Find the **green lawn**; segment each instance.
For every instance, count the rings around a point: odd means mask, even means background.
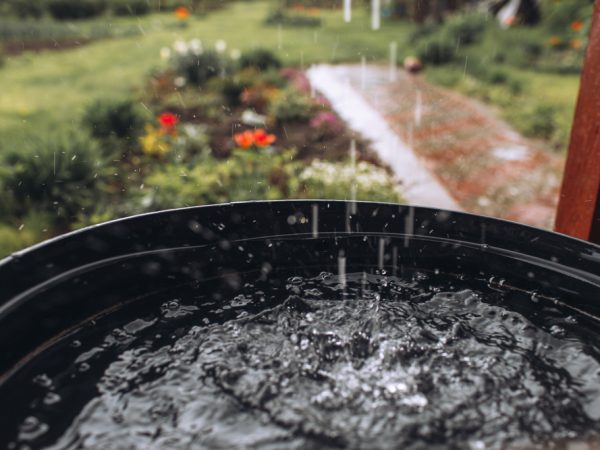
[[[381,30],[375,32],[370,29],[370,15],[366,9],[355,8],[352,23],[343,23],[341,11],[321,11],[323,25],[318,28],[287,28],[267,27],[262,23],[273,3],[263,2],[252,3],[240,2],[202,18],[193,18],[187,28],[178,28],[172,13],[154,14],[138,18],[102,18],[78,24],[82,30],[105,25],[108,20],[113,27],[125,29],[137,26],[141,34],[137,36],[99,40],[78,49],[59,52],[52,51],[9,58],[4,68],[0,69],[0,149],[33,135],[75,126],[85,106],[100,97],[121,97],[132,93],[141,87],[149,71],[160,66],[159,52],[162,47],[169,46],[177,39],[199,38],[208,46],[220,39],[226,40],[230,48],[246,49],[260,46],[276,50],[286,63],[298,65],[319,62],[359,61],[361,56],[366,55],[370,61],[382,61],[387,58],[389,42],[398,41],[400,55],[412,54],[412,49],[406,46],[407,37],[414,26],[406,23],[383,21]],[[554,140],[559,148],[564,148],[569,133],[579,81],[578,76],[540,73],[502,65],[507,70],[524,81],[524,90],[516,97],[507,97],[504,86],[491,86],[463,76],[462,66],[429,67],[429,78],[435,82],[445,78],[445,84],[469,94],[477,95],[498,106],[504,116],[518,126],[525,106],[542,102],[557,108],[557,132]],[[491,47],[489,35],[483,47]]]
[[[266,27],[262,23],[269,9],[269,3],[255,3],[238,3],[202,18],[193,18],[186,29],[177,28],[172,14],[155,14],[136,19],[109,19],[118,24],[137,23],[144,32],[139,36],[101,40],[78,49],[59,52],[49,51],[37,54],[26,54],[11,58],[0,72],[0,135],[5,144],[35,134],[76,124],[85,106],[96,98],[110,96],[119,97],[130,93],[141,86],[149,71],[160,66],[159,52],[162,47],[169,46],[177,39],[199,38],[208,46],[220,39],[226,40],[230,48],[246,49],[259,46],[277,50],[284,62],[298,65],[302,63],[356,61],[364,54],[370,59],[386,58],[390,41],[404,42],[412,26],[405,24],[383,24],[382,29],[374,33],[369,27],[369,17],[366,10],[356,10],[351,24],[343,23],[341,12],[323,11],[322,16],[324,24],[319,28],[288,28]]]

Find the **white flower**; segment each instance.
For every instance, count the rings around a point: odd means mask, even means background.
[[[198,55],[202,54],[203,53],[203,49],[202,42],[198,39],[192,39],[189,43],[189,48],[193,54]]]
[[[226,51],[227,46],[226,42],[223,40],[217,40],[215,44],[215,48],[218,53],[222,53]]]
[[[186,85],[186,81],[185,77],[181,76],[179,76],[174,79],[174,84],[175,86],[180,88]]]
[[[171,55],[171,50],[167,47],[162,47],[160,51],[160,58],[165,61],[169,59]]]
[[[231,59],[235,60],[239,60],[241,56],[241,51],[238,49],[232,49],[230,53],[230,55]]]
[[[182,55],[185,55],[188,51],[188,47],[186,42],[182,40],[177,40],[174,44],[173,49],[178,53]]]

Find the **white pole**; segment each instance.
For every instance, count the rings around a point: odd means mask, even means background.
[[[371,0],[371,26],[373,30],[379,30],[380,26],[380,0]]]
[[[344,0],[344,20],[347,24],[348,23],[351,21],[351,0]]]
[[[397,80],[397,42],[391,42],[389,47],[390,55],[389,79],[390,82],[393,82]]]
[[[366,85],[366,57],[362,55],[361,60],[361,89],[365,91]]]

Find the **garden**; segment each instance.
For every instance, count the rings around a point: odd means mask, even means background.
[[[424,79],[486,101],[525,135],[543,141],[549,152],[564,153],[570,129],[592,5],[589,1],[542,1],[542,20],[535,26],[514,25],[507,31],[491,17],[480,12],[454,13],[442,25],[429,21],[419,24],[384,10],[380,30],[371,30],[369,3],[354,5],[352,23],[344,22],[338,2],[265,2],[106,0],[47,0],[40,2],[14,0],[2,3],[0,25],[0,159],[0,256],[62,233],[127,215],[163,209],[241,200],[299,198],[333,198],[402,202],[402,186],[365,139],[350,129],[324,97],[312,89],[303,70],[314,63],[388,63],[390,42],[397,43],[399,64],[408,56],[417,56],[425,66]]]

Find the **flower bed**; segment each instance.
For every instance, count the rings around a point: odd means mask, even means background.
[[[86,225],[145,211],[230,201],[295,198],[329,198],[392,201],[402,201],[397,182],[388,169],[382,166],[363,140],[355,136],[331,109],[327,101],[313,92],[303,72],[294,68],[282,68],[279,60],[270,52],[259,49],[243,54],[220,40],[208,46],[197,40],[180,41],[160,52],[165,65],[149,77],[136,97],[128,99],[103,99],[90,104],[73,133],[67,136],[47,136],[18,149],[6,158],[13,169],[0,171],[1,198],[0,211],[10,225],[0,227],[0,253],[6,253],[43,238]]]

